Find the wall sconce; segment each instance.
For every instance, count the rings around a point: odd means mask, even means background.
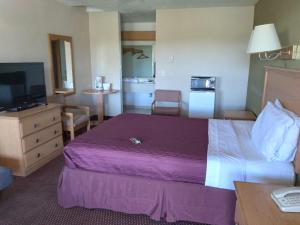
[[[247,51],[247,53],[252,54],[259,54],[259,59],[262,60],[274,60],[280,57],[282,57],[286,59],[290,58],[285,55],[291,56],[292,55],[292,51],[288,47],[286,52],[282,51],[282,47],[275,28],[274,24],[264,24],[266,25],[262,25],[256,26],[252,32]]]

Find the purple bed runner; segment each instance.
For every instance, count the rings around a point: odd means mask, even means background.
[[[104,173],[130,175],[139,176],[157,179],[204,184],[205,180],[207,155],[208,137],[208,120],[161,116],[153,116],[134,114],[123,114],[107,121],[76,139],[66,147],[64,152],[66,161],[66,166],[70,168],[76,168]],[[130,137],[136,137],[142,140],[142,144],[135,145],[129,141]]]

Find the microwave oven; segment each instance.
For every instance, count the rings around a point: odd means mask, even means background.
[[[192,76],[191,79],[191,90],[197,91],[198,90],[215,90],[216,78],[214,77],[206,77]]]

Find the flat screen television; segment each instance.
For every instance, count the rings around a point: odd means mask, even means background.
[[[44,72],[44,64],[39,62],[35,63],[0,63],[0,111],[8,110],[13,111],[20,111],[29,108],[44,104],[47,104],[46,95],[46,90]]]

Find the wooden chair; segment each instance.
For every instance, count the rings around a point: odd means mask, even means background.
[[[181,104],[182,106],[181,97],[181,92],[176,90],[155,90],[155,94],[151,109],[151,114],[162,115],[176,116],[180,116],[181,112]],[[169,102],[174,103],[178,106],[172,107],[162,106],[158,106],[159,101],[160,102]]]
[[[90,130],[90,110],[88,106],[67,105],[65,103],[64,95],[62,94],[55,94],[57,95],[48,96],[47,99],[48,103],[52,103],[61,104],[62,106],[62,112],[63,130],[69,132],[70,132],[71,141],[75,138],[75,131],[82,128],[86,127],[87,131]]]

